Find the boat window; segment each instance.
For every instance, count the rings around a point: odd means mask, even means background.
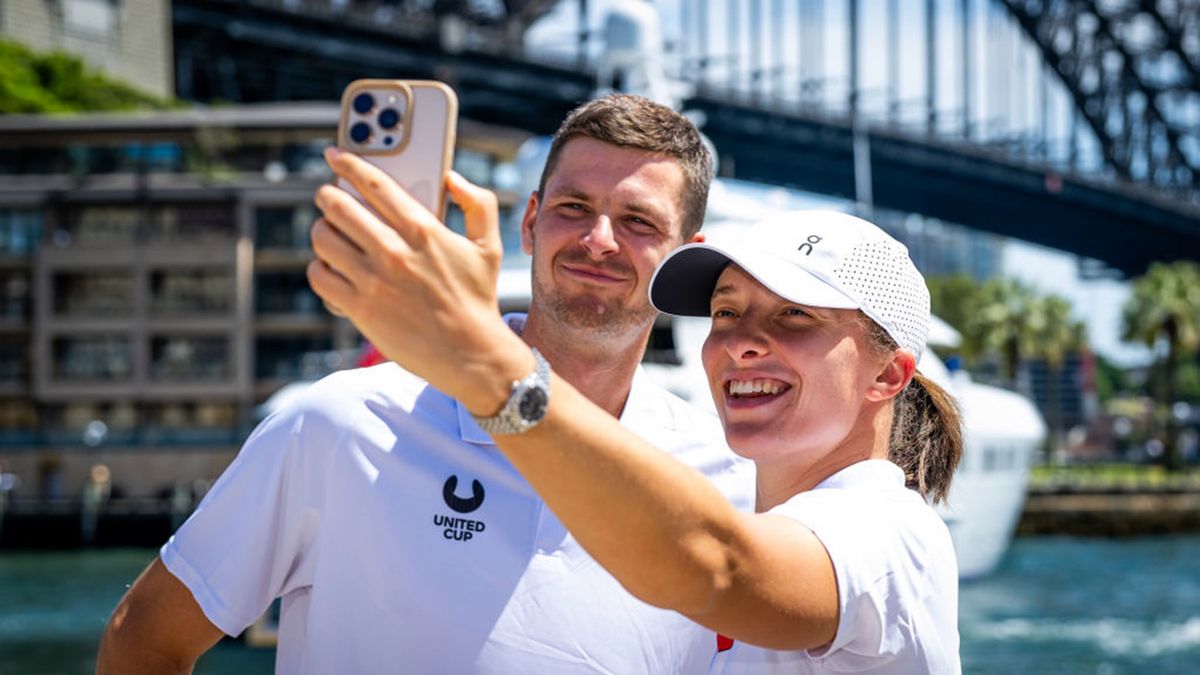
[[[645,353],[642,362],[649,363],[671,365],[681,365],[682,361],[677,350],[672,324],[668,321],[661,320],[656,322],[651,332]]]

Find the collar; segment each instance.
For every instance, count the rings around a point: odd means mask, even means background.
[[[905,483],[904,473],[900,467],[890,461],[881,459],[869,459],[855,463],[840,470],[828,477],[816,486],[813,490],[828,489],[841,489],[848,488],[861,489],[865,487],[904,487]]]

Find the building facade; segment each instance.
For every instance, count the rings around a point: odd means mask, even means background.
[[[162,498],[185,483],[217,477],[257,420],[256,407],[286,383],[312,379],[353,362],[362,341],[352,325],[329,314],[309,288],[304,271],[311,257],[307,231],[317,215],[312,203],[315,188],[330,179],[320,151],[333,140],[338,111],[334,104],[275,104],[140,115],[102,115],[60,119],[12,116],[0,118],[0,468],[22,478],[14,499],[69,500],[79,496],[95,464],[109,467],[115,497]],[[524,135],[462,122],[455,168],[483,186],[501,183]],[[508,216],[524,202],[502,189],[500,197]]]
[[[0,34],[39,52],[62,51],[79,56],[90,66],[150,94],[166,99],[174,96],[171,0],[9,0],[0,3]]]

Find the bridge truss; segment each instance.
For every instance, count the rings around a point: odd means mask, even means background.
[[[1200,188],[1200,2],[1193,0],[1002,0],[1071,93],[1078,109],[1101,143],[1107,164],[1124,179],[1153,186],[1194,199]]]
[[[1126,273],[1139,273],[1152,259],[1200,258],[1200,0],[887,0],[886,37],[861,29],[864,0],[677,0],[677,43],[699,32],[699,45],[676,44],[676,74],[694,86],[684,105],[706,115],[705,129],[736,176],[854,198],[855,192],[853,144],[874,85],[861,82],[859,61],[871,50],[886,50],[888,61],[917,49],[924,51],[925,89],[917,102],[919,123],[905,124],[898,113],[910,106],[890,83],[886,115],[866,120],[877,206],[916,212],[1090,256]],[[545,0],[173,0],[177,89],[184,99],[245,101],[335,99],[346,82],[357,77],[434,77],[459,88],[463,116],[549,134],[569,109],[592,95],[596,87],[595,32],[587,23],[588,0],[567,0],[578,18],[558,55],[532,57],[522,39],[531,26],[561,3]],[[1030,86],[1046,110],[1050,86],[1064,88],[1074,112],[1067,161],[1051,153],[1050,130],[989,135],[975,96],[962,92],[953,110],[944,110],[946,89],[971,92],[1008,72],[981,72],[975,57],[999,26],[1025,45],[999,44],[998,51],[1019,47],[1041,55]],[[789,39],[771,13],[812,23],[840,11],[850,27],[840,80],[786,60],[831,59],[829,44],[796,48],[789,41],[833,41],[824,29]],[[923,30],[898,29],[901,7],[923,11]],[[1100,159],[1089,169],[1079,158],[1094,147]],[[948,82],[940,63],[959,62]],[[992,25],[997,15],[1013,26]],[[944,32],[956,33],[948,50]]]

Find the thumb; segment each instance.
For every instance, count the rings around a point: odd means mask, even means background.
[[[499,228],[499,210],[497,196],[491,191],[471,183],[456,172],[450,171],[446,183],[451,198],[465,213],[465,236],[485,250],[498,258],[502,253],[502,247]]]

